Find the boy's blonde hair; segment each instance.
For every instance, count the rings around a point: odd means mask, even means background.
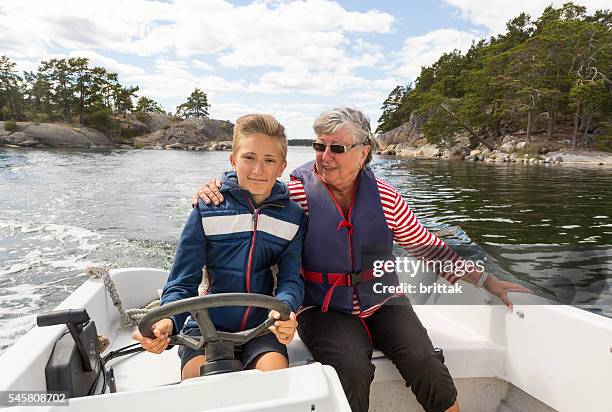
[[[287,153],[287,139],[284,126],[279,123],[273,116],[265,114],[247,114],[237,119],[233,131],[232,151],[235,156],[236,154],[240,140],[251,135],[258,134],[263,134],[275,139],[279,142],[282,152],[283,159],[286,159]]]

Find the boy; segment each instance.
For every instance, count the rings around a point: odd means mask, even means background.
[[[222,205],[207,205],[201,200],[191,213],[180,238],[174,263],[162,295],[161,304],[197,296],[202,277],[202,267],[207,266],[209,293],[245,292],[272,295],[273,281],[270,266],[278,265],[276,297],[286,302],[292,309],[290,319],[284,322],[277,321],[271,329],[275,335],[267,334],[251,340],[242,347],[240,358],[244,368],[255,368],[265,371],[289,367],[286,346],[292,341],[297,325],[295,315],[303,300],[304,286],[300,273],[302,243],[305,227],[305,219],[301,207],[289,200],[289,192],[285,184],[276,181],[286,168],[287,141],[283,126],[270,115],[251,114],[239,118],[234,126],[232,152],[230,159],[233,171],[224,174],[221,191],[227,199]],[[257,326],[270,315],[278,319],[279,314],[273,310],[269,315],[264,309],[251,307],[209,308],[209,315],[218,330],[233,332]],[[199,335],[198,324],[185,313],[157,322],[152,328],[157,339],[144,338],[137,330],[133,336],[147,351],[160,353],[167,348],[170,334],[175,334],[183,328],[185,334]],[[205,363],[204,353],[181,346],[179,350],[182,379],[199,376],[200,366]]]

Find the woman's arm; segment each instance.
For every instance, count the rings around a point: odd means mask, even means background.
[[[412,255],[428,261],[453,262],[453,267],[461,268],[452,272],[440,272],[439,275],[452,283],[456,283],[459,279],[463,279],[469,283],[482,287],[499,298],[507,307],[512,308],[512,303],[507,296],[507,292],[529,292],[529,289],[514,283],[498,280],[493,276],[477,270],[466,271],[458,263],[464,260],[454,249],[429,231],[420,223],[402,196],[391,186],[377,178],[383,209],[389,229],[393,232],[394,240]]]

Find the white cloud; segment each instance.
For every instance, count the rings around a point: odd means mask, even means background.
[[[524,12],[530,14],[533,20],[537,19],[548,5],[553,4],[556,8],[570,0],[533,0],[527,1],[505,0],[490,0],[485,3],[479,0],[442,0],[449,5],[456,7],[459,11],[462,17],[476,24],[481,25],[489,29],[492,35],[505,32],[506,22]],[[610,8],[610,0],[573,0],[575,4],[583,5],[587,7],[587,12],[592,14],[595,10]]]
[[[3,0],[0,4],[0,50],[5,50],[13,56],[41,57],[57,49],[103,49],[121,51],[132,42],[146,34],[150,27],[155,27],[156,22],[171,20],[174,8],[171,4],[154,1],[136,0],[125,1],[119,0],[91,0],[87,1],[71,0],[50,0],[46,1],[28,0]]]
[[[93,51],[85,50],[74,50],[69,53],[69,57],[83,57],[88,59],[90,67],[98,66],[103,67],[108,71],[117,73],[120,79],[124,77],[127,77],[144,74],[145,70],[137,66],[128,64],[121,63],[114,59],[102,55]]]
[[[209,64],[203,61],[195,59],[191,59],[191,66],[197,69],[202,70],[211,71],[215,69]]]
[[[250,90],[256,92],[275,94],[279,94],[300,92],[305,94],[323,96],[331,96],[347,90],[367,86],[368,79],[353,75],[349,70],[302,70],[294,69],[292,70],[274,71],[266,73],[260,77],[259,83],[251,86]]]
[[[347,11],[336,2],[323,0],[284,2],[255,1],[251,4],[236,6],[224,0],[177,0],[171,3],[139,0],[93,0],[85,2],[76,0],[53,0],[41,2],[34,0],[3,0],[0,6],[0,49],[10,50],[16,58],[20,49],[30,50],[29,54],[43,55],[55,48],[93,50],[106,50],[143,56],[174,53],[180,58],[203,54],[220,53],[219,62],[232,67],[253,66],[296,67],[325,65],[332,59],[351,60],[344,51],[348,41],[346,33],[374,32],[379,33],[389,32],[394,21],[393,15],[373,10],[364,13]]]
[[[183,101],[197,87],[205,90],[208,95],[210,101],[217,95],[232,92],[246,91],[246,86],[238,82],[234,82],[228,81],[221,77],[212,75],[200,76],[193,74],[188,70],[189,64],[187,61],[175,60],[164,58],[160,58],[155,61],[154,67],[154,71],[150,73],[128,76],[125,79],[141,86],[139,94],[161,100],[167,99]],[[167,106],[166,109],[174,109]]]
[[[89,57],[92,63],[101,65],[140,85],[142,91],[161,93],[157,99],[184,94],[190,82],[197,81],[199,85],[210,85],[211,93],[225,93],[247,88],[241,81],[228,81],[219,76],[196,76],[189,71],[195,69],[214,72],[215,67],[208,63],[210,54],[221,65],[239,70],[246,67],[271,68],[270,72],[260,75],[259,81],[248,88],[250,92],[278,93],[297,92],[327,96],[344,90],[362,87],[368,81],[352,72],[357,68],[372,68],[382,63],[384,58],[380,47],[352,37],[364,33],[389,33],[395,20],[392,15],[375,10],[360,12],[349,11],[337,2],[325,0],[289,1],[256,0],[246,5],[235,5],[225,0],[177,0],[170,2],[135,0],[94,0],[85,2],[77,0],[51,0],[43,2],[32,0],[0,0],[0,52],[24,60],[46,59],[52,53],[65,49],[67,54]],[[148,67],[139,67],[106,57],[107,53],[153,57],[159,59],[152,74]],[[165,56],[162,64],[159,56]]]
[[[473,33],[461,31],[454,29],[439,29],[428,33],[422,36],[406,38],[402,49],[398,52],[397,59],[390,67],[392,73],[414,81],[420,72],[421,67],[430,65],[439,59],[442,54],[457,49],[463,52],[467,51],[471,45],[472,41],[477,41],[480,37]]]
[[[239,117],[247,113],[263,113],[270,114],[276,117],[279,122],[285,126],[287,135],[289,139],[300,138],[307,138],[312,137],[312,131],[311,126],[316,116],[321,112],[330,108],[319,104],[301,103],[284,103],[264,102],[251,105],[233,101],[216,104],[213,108],[214,114],[216,118],[229,120],[233,122]]]

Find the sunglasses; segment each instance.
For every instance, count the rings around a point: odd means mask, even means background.
[[[364,144],[362,143],[358,143],[350,145],[333,144],[327,145],[323,143],[315,142],[312,145],[313,149],[318,152],[325,152],[328,146],[332,153],[339,154],[344,153],[350,150],[355,147]]]

